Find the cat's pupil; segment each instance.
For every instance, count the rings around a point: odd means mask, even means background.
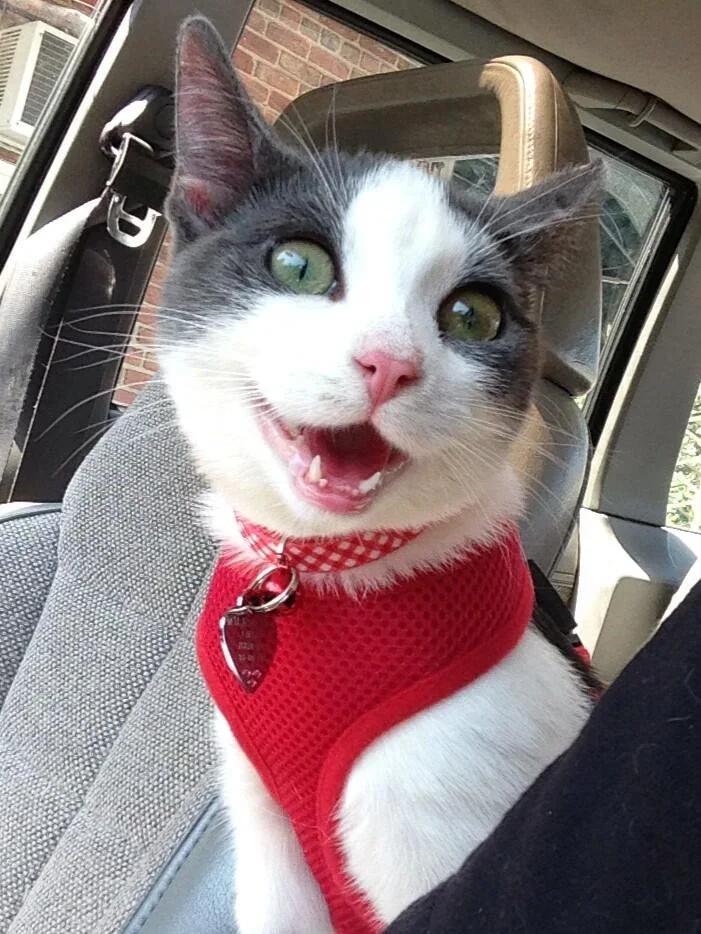
[[[286,251],[279,256],[283,264],[288,267],[296,278],[298,282],[302,282],[305,278],[309,265],[309,260],[300,254],[292,251]]]
[[[312,242],[300,240],[286,242],[274,249],[269,260],[269,268],[279,282],[297,294],[318,295],[328,293],[334,284],[336,274],[332,258],[325,249]]]

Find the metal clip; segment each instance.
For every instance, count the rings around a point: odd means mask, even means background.
[[[279,553],[279,563],[267,567],[258,574],[238,597],[234,606],[219,619],[220,648],[227,666],[249,693],[255,691],[264,678],[273,658],[277,638],[275,612],[292,606],[298,587],[298,574],[295,568],[285,562],[283,557],[284,543]],[[286,580],[280,592],[271,594],[265,591],[264,586],[271,578],[282,573],[286,575]]]
[[[251,614],[262,614],[274,612],[282,607],[290,605],[298,589],[298,574],[295,568],[290,565],[282,563],[268,567],[259,573],[238,598],[235,605],[221,619],[225,621],[228,616],[236,617]],[[261,590],[264,584],[280,572],[287,573],[288,577],[285,585],[279,593],[270,595]]]
[[[150,237],[160,215],[158,211],[146,206],[143,218],[126,209],[127,195],[113,191],[109,202],[106,223],[110,235],[119,243],[130,248],[138,248],[144,245]],[[111,149],[114,161],[107,183],[108,190],[115,186],[132,153],[136,152],[151,158],[154,153],[153,147],[135,135],[125,131],[118,149]]]
[[[114,192],[111,197],[108,207],[106,223],[108,231],[117,242],[129,248],[138,248],[146,244],[152,233],[159,217],[159,213],[150,208],[146,208],[145,216],[141,218],[126,209],[126,196]],[[127,230],[123,225],[128,225]],[[128,228],[132,229],[131,233]]]

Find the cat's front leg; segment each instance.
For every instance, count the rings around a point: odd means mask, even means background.
[[[366,749],[352,768],[342,795],[339,809],[341,841],[350,875],[368,898],[382,922],[389,923],[410,904],[456,871],[468,856],[492,831],[508,809],[539,775],[572,742],[587,718],[591,704],[582,682],[575,676],[569,662],[538,633],[529,629],[515,649],[503,661],[467,687],[388,731]]]
[[[334,934],[326,906],[319,888],[308,867],[296,835],[287,817],[270,795],[253,767],[232,736],[226,722],[217,714],[216,731],[222,762],[221,793],[233,824],[235,845],[234,912],[239,934]]]

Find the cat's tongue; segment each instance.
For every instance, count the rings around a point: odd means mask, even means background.
[[[293,470],[298,491],[305,499],[332,512],[345,513],[360,511],[368,505],[383,482],[389,469],[398,466],[405,459],[377,431],[370,423],[336,429],[304,428],[302,432]]]

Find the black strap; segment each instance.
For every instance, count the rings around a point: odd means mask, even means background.
[[[581,675],[588,688],[596,692],[601,689],[601,684],[590,667],[576,650],[582,645],[575,633],[576,622],[569,609],[543,572],[533,560],[528,562],[534,586],[535,602],[533,622],[542,635],[564,655],[565,655]]]
[[[0,385],[0,476],[9,460],[17,434],[21,429],[22,414],[32,374],[39,382],[42,377],[35,364],[54,305],[83,234],[104,213],[103,200],[97,199],[81,206],[52,222],[30,236],[17,251],[10,276],[0,301],[0,317],[2,321],[2,339],[0,343],[0,372],[4,375]]]
[[[106,186],[115,193],[129,199],[139,205],[143,205],[161,213],[169,188],[172,170],[169,165],[155,158],[153,148],[145,142],[132,134],[126,133],[121,145],[115,156],[113,168]]]
[[[104,128],[99,146],[114,163],[101,197],[62,216],[31,235],[17,252],[12,273],[0,303],[0,337],[5,338],[5,323],[13,322],[6,340],[0,339],[0,371],[6,379],[0,387],[0,494],[4,497],[59,500],[72,474],[110,419],[111,388],[115,385],[130,333],[165,230],[162,211],[172,168],[172,95],[167,89],[148,85]]]
[[[541,610],[549,616],[552,622],[563,636],[569,639],[577,639],[574,635],[576,623],[569,609],[551,583],[535,561],[529,560],[528,565],[532,576],[537,604]]]
[[[148,244],[136,250],[113,239],[104,223],[110,196],[107,192],[94,208],[78,236],[64,273],[43,300],[43,329],[32,372],[33,390],[26,395],[16,437],[23,456],[13,484],[13,498],[28,501],[61,500],[67,484],[82,460],[110,423],[111,387],[115,386],[146,283],[149,279],[164,230],[164,222],[159,219]],[[31,404],[34,398],[40,398],[39,406]]]

